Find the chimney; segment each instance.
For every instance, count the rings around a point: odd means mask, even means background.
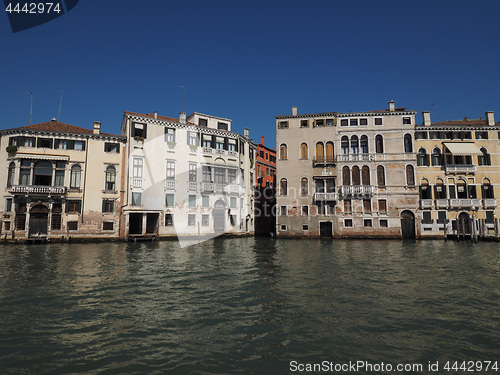
[[[186,113],[184,112],[180,112],[179,116],[179,120],[181,124],[182,123],[185,124],[186,122]]]
[[[292,108],[292,116],[297,116],[297,108],[298,107],[294,106]]]
[[[244,136],[245,138],[249,138],[249,130],[248,128],[244,128]]]
[[[423,121],[423,125],[426,126],[427,126],[431,125],[430,112],[426,111],[427,112],[422,112]]]
[[[157,111],[154,111],[154,118],[157,119]]]
[[[265,146],[265,137],[261,136],[260,143],[262,146]]]
[[[395,103],[392,99],[388,104],[389,104],[389,111],[395,111]]]
[[[490,126],[494,126],[495,124],[494,116],[494,112],[493,111],[490,111],[486,112],[486,120],[488,125]]]
[[[93,134],[100,134],[100,132],[101,122],[95,121],[94,120],[94,125]]]

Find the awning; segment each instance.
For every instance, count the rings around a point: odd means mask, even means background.
[[[460,143],[456,142],[458,143],[443,143],[446,147],[452,154],[457,155],[482,155],[482,153],[477,146],[473,143],[460,142]]]
[[[15,158],[24,159],[31,159],[48,160],[65,161],[69,160],[69,156],[65,155],[58,155],[38,154],[29,154],[17,153]]]

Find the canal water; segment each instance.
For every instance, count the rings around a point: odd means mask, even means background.
[[[372,364],[423,364],[425,370],[405,373],[426,373],[429,362],[442,366],[448,361],[500,361],[500,246],[496,243],[421,241],[417,242],[356,240],[278,240],[263,238],[216,239],[183,249],[174,241],[146,243],[67,244],[0,246],[0,374],[273,374],[306,373],[306,364],[330,363],[343,364],[353,361],[365,361]]]

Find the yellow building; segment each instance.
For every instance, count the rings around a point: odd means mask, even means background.
[[[116,135],[101,133],[99,122],[95,122],[92,130],[58,122],[54,118],[52,121],[0,131],[0,181],[3,185],[3,197],[0,201],[1,227],[1,239],[6,240],[66,240],[70,238],[92,239],[119,238],[120,209],[123,198],[122,159],[124,155],[126,138]]]
[[[494,112],[486,112],[486,119],[468,119],[431,123],[430,112],[423,112],[423,123],[415,126],[415,147],[417,154],[417,184],[419,185],[421,222],[417,227],[417,233],[420,238],[464,235],[468,237],[475,235],[495,235],[498,231],[498,218],[500,213],[496,197],[500,196],[500,123],[494,121]]]

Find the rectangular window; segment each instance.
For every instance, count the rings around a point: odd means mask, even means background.
[[[173,218],[173,214],[166,214],[165,217],[165,226],[172,226],[174,225]]]
[[[132,200],[131,204],[134,206],[139,206],[141,205],[142,193],[134,192],[132,194]]]
[[[204,134],[202,137],[202,146],[205,148],[212,148],[212,136]]]
[[[303,229],[302,227],[303,231],[308,231],[308,225],[307,224],[303,224]]]
[[[303,205],[302,208],[302,215],[304,216],[308,216],[309,214],[309,206],[305,205]]]
[[[118,143],[113,143],[105,142],[104,146],[104,150],[105,152],[114,153],[119,153],[120,151],[120,144]]]
[[[283,224],[283,225],[280,226],[280,230],[283,231],[287,231],[287,226]]]
[[[209,226],[209,214],[202,214],[202,226]]]
[[[7,198],[5,202],[5,212],[11,212],[12,210],[12,202],[13,202],[12,198]]]
[[[64,170],[56,170],[55,172],[55,176],[54,185],[57,186],[64,186],[64,182],[65,172]]]
[[[301,129],[303,127],[307,127],[309,126],[308,121],[309,120],[302,120],[300,121],[300,125]]]
[[[278,124],[278,128],[281,129],[286,129],[290,126],[288,126],[288,121],[280,121]]]
[[[340,124],[342,126],[348,126],[348,119],[341,119]]]
[[[494,211],[487,211],[485,212],[486,216],[485,222],[488,224],[493,224],[494,222]]]
[[[166,194],[166,207],[173,207],[175,206],[174,199],[174,194]]]
[[[66,203],[66,212],[69,213],[81,213],[81,200],[68,200]]]
[[[438,211],[438,218],[437,223],[440,224],[445,224],[447,219],[446,211]]]
[[[51,230],[61,230],[62,226],[62,215],[58,213],[52,213],[51,216]]]
[[[67,224],[67,229],[70,231],[74,231],[78,230],[78,221],[68,221]]]
[[[189,182],[196,182],[197,180],[197,165],[195,164],[189,164]]]
[[[169,160],[167,160],[166,163],[166,179],[171,180],[175,179],[175,161]]]
[[[352,219],[344,219],[344,227],[351,227],[353,226],[353,222]]]
[[[198,125],[200,126],[207,127],[208,125],[208,120],[203,118],[199,118],[198,121]]]
[[[237,182],[237,170],[235,169],[229,169],[227,170],[228,178],[228,182],[231,184],[236,184]]]
[[[403,117],[403,125],[410,125],[411,123],[411,117]]]
[[[53,140],[49,138],[38,138],[37,141],[37,148],[52,148],[53,142]]]
[[[135,157],[134,159],[133,157],[133,177],[136,178],[142,178],[143,176],[143,158],[139,158]]]
[[[326,119],[326,126],[335,126],[335,122],[334,119]]]
[[[287,216],[287,206],[280,206],[280,215],[283,216]]]
[[[363,210],[366,214],[367,213],[371,212],[371,200],[367,199],[364,199],[363,202]]]
[[[188,214],[188,226],[195,226],[196,224],[196,214]]]
[[[368,124],[368,119],[366,118],[363,118],[359,119],[359,125],[363,126],[367,126]]]
[[[428,133],[425,131],[419,131],[415,132],[415,138],[416,140],[423,139],[428,139]]]
[[[192,208],[196,207],[196,195],[189,195],[188,198],[188,205],[191,209]]]
[[[143,140],[147,137],[146,136],[147,125],[145,124],[134,123],[133,122],[131,132],[132,130],[132,137],[137,140]]]
[[[357,126],[358,124],[358,120],[356,119],[350,119],[350,126]]]
[[[208,208],[210,205],[210,197],[206,195],[203,195],[202,198],[202,207],[204,208]]]
[[[81,151],[85,151],[85,142],[83,141],[74,141],[74,150]]]
[[[114,200],[110,200],[106,199],[104,200],[103,201],[102,208],[102,212],[105,213],[113,213],[114,211]]]
[[[214,148],[221,150],[225,149],[224,148],[224,138],[222,137],[216,137],[216,141],[215,145],[216,147]]]
[[[380,199],[382,200],[378,200],[379,210],[379,212],[387,212],[387,202],[388,201]]]
[[[226,182],[225,177],[225,169],[221,168],[214,168],[214,182],[216,183],[223,184]]]
[[[477,131],[475,132],[476,138],[477,139],[488,139],[488,132],[486,131]]]
[[[379,224],[380,227],[388,227],[388,220],[386,219],[380,219]]]
[[[235,209],[237,208],[237,198],[235,197],[230,197],[230,208]]]
[[[203,182],[212,182],[211,171],[211,167],[209,166],[202,166],[202,176]]]
[[[228,139],[228,151],[231,151],[236,152],[236,140],[232,139]]]
[[[23,214],[17,213],[15,217],[15,226],[16,230],[25,230],[26,222],[26,214]]]
[[[383,123],[382,118],[375,118],[374,120],[374,124],[378,126],[383,125]]]
[[[432,224],[432,215],[430,211],[424,211],[422,214],[422,224]]]
[[[222,130],[226,130],[227,132],[228,128],[228,124],[223,122],[218,122],[217,127],[217,129]]]
[[[372,227],[372,219],[364,219],[363,224],[364,222],[364,227]]]
[[[316,119],[315,122],[315,126],[324,126],[324,120],[322,119]]]
[[[348,213],[352,212],[351,200],[344,200],[344,212]]]
[[[171,143],[175,143],[175,129],[173,128],[165,128],[165,132],[164,137],[165,142]]]
[[[103,231],[110,231],[114,230],[114,223],[112,222],[103,222]]]
[[[188,144],[192,146],[197,146],[198,144],[198,134],[195,132],[188,132]]]

